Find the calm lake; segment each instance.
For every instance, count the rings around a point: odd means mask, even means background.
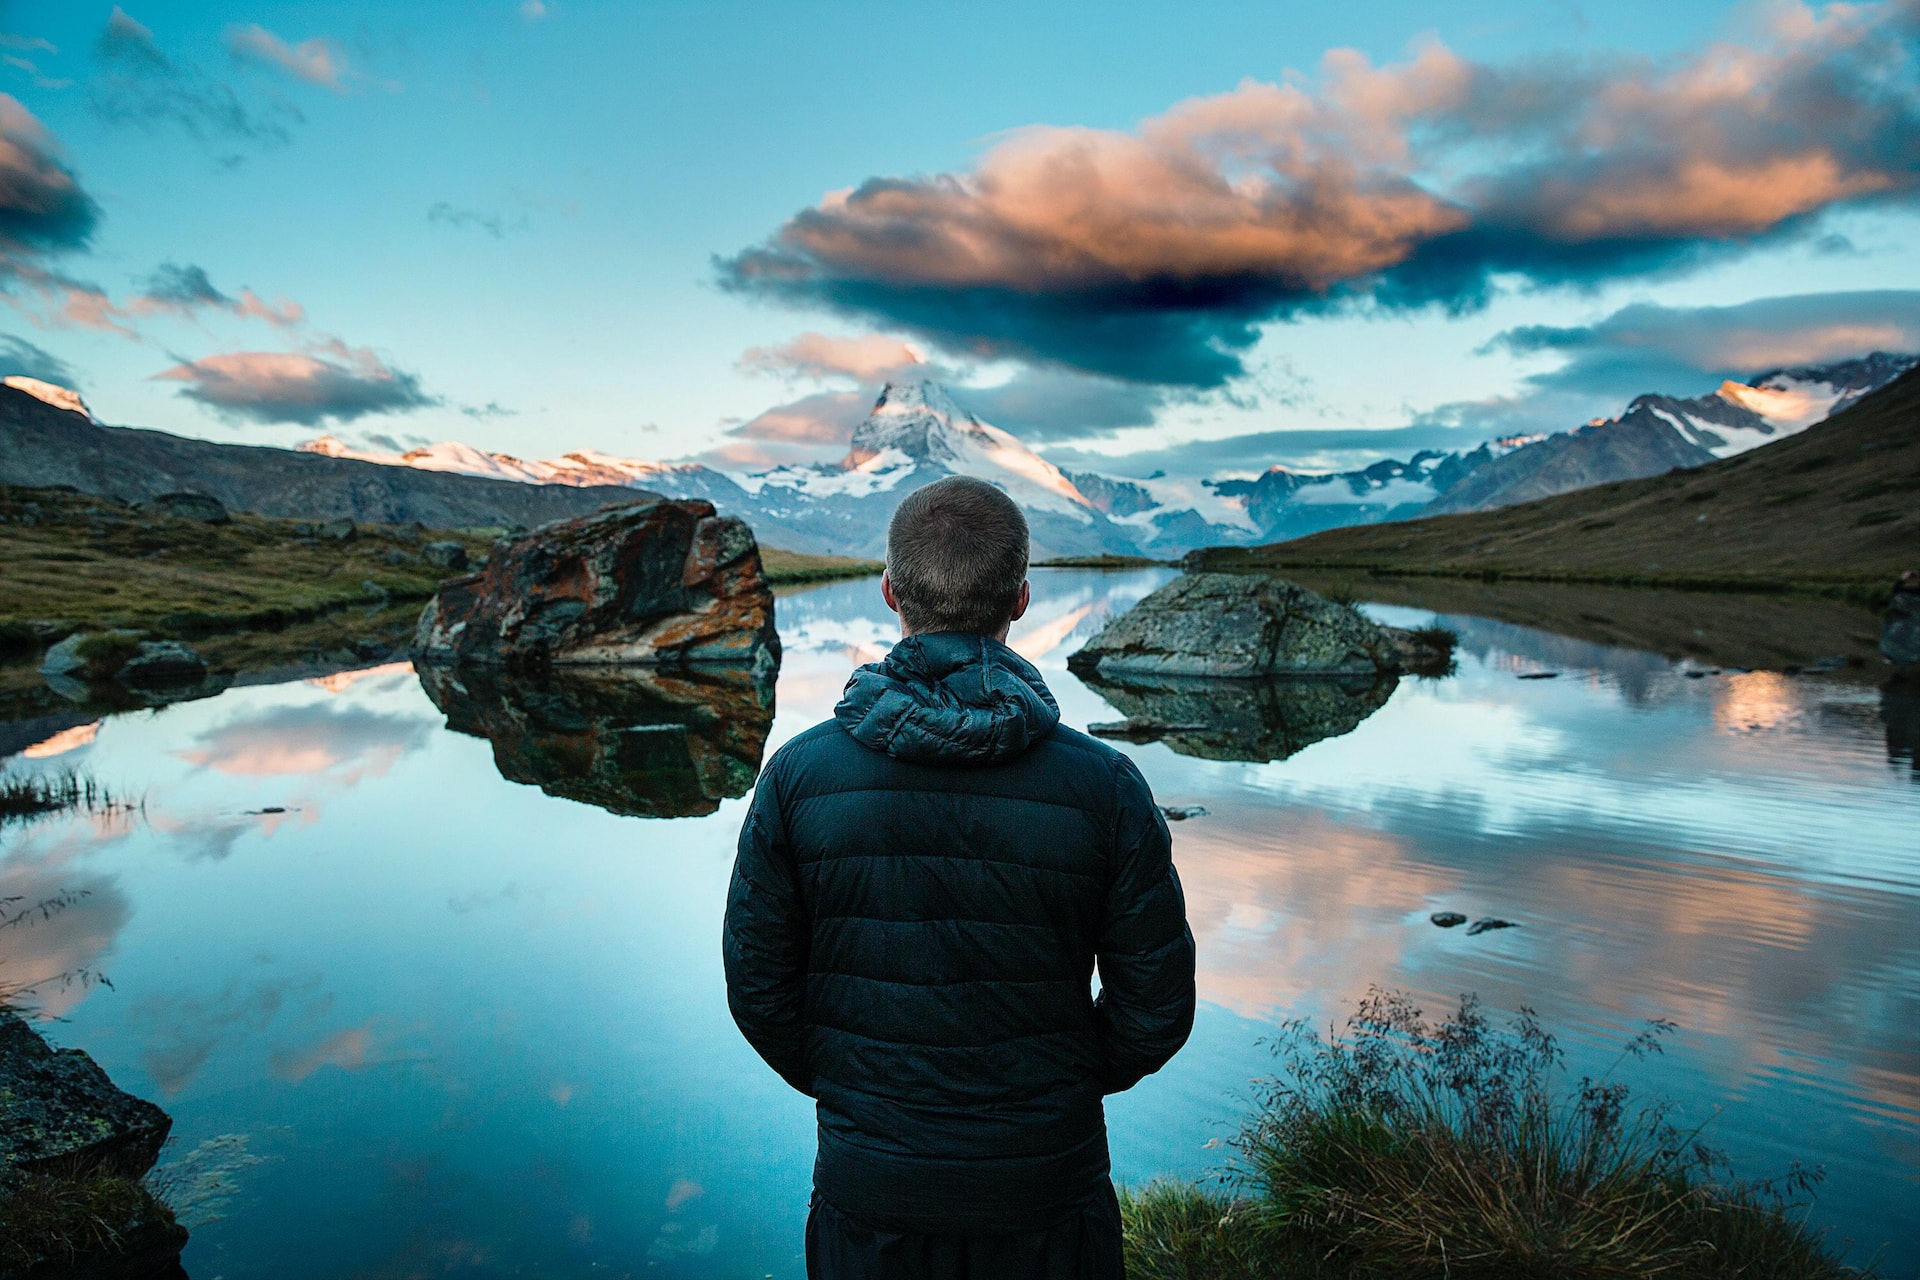
[[[10,770],[83,770],[138,809],[8,826],[0,836],[0,896],[86,892],[71,910],[0,940],[9,981],[94,968],[113,985],[44,989],[52,1039],[90,1051],[121,1086],[159,1101],[177,1120],[168,1161],[193,1234],[184,1262],[196,1280],[354,1275],[797,1277],[812,1148],[812,1113],[741,1042],[725,1010],[717,937],[736,834],[760,754],[828,715],[852,666],[880,657],[896,633],[873,579],[785,595],[778,606],[785,660],[772,699],[745,683],[523,683],[417,676],[404,664],[269,685],[70,727],[10,757]],[[1200,957],[1201,1010],[1192,1042],[1170,1067],[1109,1105],[1117,1178],[1206,1173],[1271,1058],[1261,1041],[1286,1019],[1340,1020],[1373,984],[1406,990],[1434,1013],[1471,991],[1496,1011],[1530,1005],[1563,1040],[1574,1073],[1603,1071],[1645,1019],[1676,1021],[1665,1056],[1629,1067],[1628,1081],[1670,1097],[1749,1175],[1781,1174],[1795,1158],[1827,1169],[1813,1215],[1903,1278],[1920,1269],[1920,710],[1911,694],[1882,694],[1873,667],[1767,672],[1769,645],[1805,659],[1862,652],[1873,620],[1832,607],[1705,602],[1699,623],[1623,591],[1616,606],[1543,593],[1532,603],[1442,587],[1367,603],[1374,616],[1403,625],[1440,617],[1462,637],[1456,676],[1320,694],[1248,686],[1206,708],[1208,731],[1128,749],[1164,804],[1208,809],[1172,828]],[[1192,724],[1189,690],[1090,687],[1066,672],[1066,656],[1169,573],[1042,570],[1012,643],[1043,669],[1072,725],[1144,712]],[[1427,922],[1442,909],[1520,924],[1474,937]]]

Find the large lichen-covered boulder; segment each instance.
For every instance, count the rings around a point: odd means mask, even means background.
[[[542,526],[524,535],[494,543],[484,570],[443,583],[422,614],[413,643],[416,657],[425,662],[520,667],[551,665],[609,666],[739,663],[770,671],[779,660],[773,601],[752,532],[738,519],[718,516],[707,502],[654,500]]]
[[[33,1171],[61,1162],[137,1178],[152,1167],[171,1127],[171,1119],[155,1105],[119,1090],[88,1054],[76,1049],[55,1050],[19,1016],[0,1010],[0,1169]]]
[[[1888,662],[1904,671],[1920,671],[1920,570],[1908,570],[1898,579],[1888,605],[1880,636],[1881,652]]]
[[[73,1277],[77,1280],[116,1280],[181,1275],[176,1261],[189,1235],[140,1180],[154,1165],[172,1122],[157,1106],[119,1090],[87,1053],[73,1049],[55,1050],[19,1016],[0,1009],[0,1235],[8,1249],[0,1271],[8,1275]]]
[[[1110,623],[1068,661],[1073,670],[1107,675],[1238,677],[1283,676],[1365,676],[1407,669],[1411,664],[1401,637],[1353,609],[1283,579],[1251,574],[1196,573],[1173,580]]]

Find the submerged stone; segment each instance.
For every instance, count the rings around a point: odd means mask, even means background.
[[[1458,912],[1448,911],[1432,913],[1429,918],[1431,923],[1439,927],[1451,929],[1467,922],[1467,915]]]
[[[1476,921],[1467,928],[1467,936],[1474,936],[1488,931],[1519,927],[1517,923],[1494,917],[1488,917]]]
[[[1182,821],[1206,815],[1209,811],[1204,806],[1198,805],[1189,805],[1185,806],[1160,806],[1163,817],[1170,821]]]

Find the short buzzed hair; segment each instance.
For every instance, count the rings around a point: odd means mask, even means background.
[[[1004,491],[985,481],[967,476],[950,476],[915,490],[897,508],[889,525],[886,557],[888,573],[901,616],[908,630],[915,633],[954,631],[991,635],[997,633],[1012,617],[1027,572],[1030,534],[1025,514]]]

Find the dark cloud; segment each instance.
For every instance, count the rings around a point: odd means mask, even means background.
[[[1720,307],[1669,307],[1648,303],[1631,305],[1585,327],[1525,326],[1503,331],[1488,346],[1517,354],[1549,354],[1563,358],[1561,366],[1528,379],[1535,388],[1630,395],[1651,391],[1692,394],[1724,378],[1744,379],[1776,368],[1833,363],[1879,351],[1920,352],[1920,290],[1883,290],[1780,296]]]
[[[12,262],[31,256],[86,248],[100,216],[98,207],[58,156],[58,144],[31,113],[10,95],[0,94],[0,255]]]
[[[432,204],[427,213],[427,222],[455,229],[477,229],[499,240],[509,233],[525,229],[529,223],[525,214],[511,217],[496,211],[487,211],[457,206],[445,201]]]
[[[227,294],[215,286],[202,267],[168,262],[161,265],[146,281],[143,293],[127,306],[130,313],[137,314],[168,312],[190,316],[203,309],[222,310],[243,318],[263,319],[281,327],[296,327],[305,320],[304,308],[284,297],[269,305],[249,288],[243,288],[237,296]]]
[[[0,333],[0,377],[25,376],[72,388],[78,388],[79,380],[74,370],[65,361],[30,342],[14,335]]]
[[[424,392],[417,375],[389,366],[369,350],[335,343],[309,352],[234,352],[183,362],[160,373],[154,378],[185,383],[178,394],[201,403],[230,419],[266,424],[281,423],[315,426],[328,419],[344,423],[368,415],[408,412],[440,403],[439,399]]]
[[[173,61],[159,48],[152,31],[115,6],[94,50],[106,71],[90,86],[89,101],[95,113],[111,124],[136,126],[151,131],[169,125],[178,126],[199,141],[240,140],[262,144],[284,143],[290,139],[289,125],[305,118],[293,105],[281,101],[261,111],[247,107],[227,84],[186,63]]]
[[[1319,85],[1246,83],[1226,94],[1184,102],[1134,132],[1034,127],[997,144],[970,173],[870,180],[791,217],[766,243],[715,263],[723,287],[909,331],[965,358],[1007,355],[1142,382],[1211,388],[1238,377],[1263,324],[1334,306],[1477,308],[1504,276],[1535,286],[1574,285],[1682,269],[1784,237],[1818,235],[1827,210],[1867,203],[1911,203],[1920,187],[1920,0],[1780,11],[1755,44],[1718,44],[1680,61],[1556,59],[1506,67],[1472,63],[1433,43],[1402,64],[1376,68],[1352,50],[1328,54]]]
[[[496,402],[490,401],[482,405],[461,405],[459,411],[462,415],[478,420],[484,420],[517,415],[517,410],[503,406]]]

